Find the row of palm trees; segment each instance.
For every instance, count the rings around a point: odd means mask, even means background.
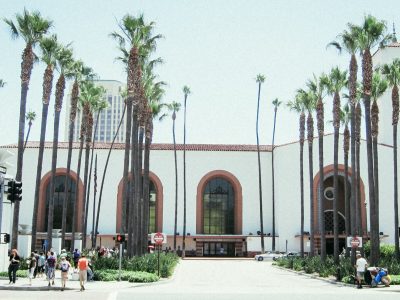
[[[323,139],[324,135],[324,104],[323,99],[327,94],[333,97],[332,123],[334,130],[334,172],[333,176],[334,188],[333,212],[334,218],[334,257],[337,262],[339,258],[338,205],[338,150],[340,124],[344,124],[343,138],[345,173],[345,192],[346,236],[362,235],[360,189],[360,150],[361,108],[359,99],[363,99],[366,130],[366,137],[368,164],[368,177],[370,212],[371,263],[376,264],[379,259],[379,189],[378,166],[378,145],[377,147],[379,111],[377,100],[383,93],[388,85],[392,87],[393,124],[394,178],[394,198],[395,218],[394,223],[395,235],[396,255],[399,259],[397,199],[397,134],[398,112],[398,83],[400,72],[400,62],[397,58],[390,64],[379,67],[375,72],[372,64],[371,49],[377,46],[384,47],[391,39],[395,42],[395,36],[386,33],[386,27],[385,23],[368,14],[360,26],[349,23],[347,28],[338,36],[338,40],[328,44],[337,47],[340,51],[346,50],[350,55],[349,73],[342,71],[337,67],[333,68],[328,75],[315,76],[306,83],[307,88],[297,90],[295,99],[288,103],[289,108],[299,113],[300,145],[301,227],[301,251],[303,256],[304,220],[304,199],[303,150],[305,138],[305,127],[307,121],[307,136],[309,148],[310,216],[310,254],[314,256],[315,246],[313,188],[313,155],[312,151],[314,135],[313,111],[316,111],[318,135],[319,169],[320,176],[318,201],[319,215],[319,231],[321,242],[320,254],[322,261],[326,259],[323,191],[324,175]],[[362,58],[362,83],[357,83],[357,74],[358,70],[357,57],[358,52]],[[348,102],[342,110],[340,95],[346,86],[348,90]],[[348,157],[349,147],[351,152],[351,175],[348,168]],[[351,191],[347,187],[348,176],[351,176]],[[306,121],[306,112],[308,116]]]
[[[73,79],[69,125],[67,168],[65,183],[65,197],[63,203],[61,240],[64,247],[66,237],[66,220],[71,182],[70,176],[75,122],[79,106],[82,113],[82,119],[80,131],[80,144],[78,158],[77,177],[80,178],[84,141],[85,145],[85,155],[82,214],[80,219],[83,245],[86,249],[86,235],[90,189],[89,159],[97,128],[93,129],[93,114],[97,112],[96,126],[101,112],[107,105],[103,99],[104,89],[95,85],[93,81],[96,77],[91,68],[86,67],[82,61],[75,60],[70,45],[61,45],[57,40],[57,35],[46,35],[52,26],[52,21],[43,18],[38,11],[30,13],[25,8],[23,14],[16,14],[16,22],[5,19],[10,28],[13,37],[21,37],[27,42],[24,50],[21,74],[21,101],[17,169],[16,180],[21,180],[23,167],[23,142],[25,122],[25,113],[30,75],[33,69],[34,47],[39,45],[41,52],[40,60],[46,64],[43,80],[42,117],[32,223],[32,249],[36,247],[39,198],[39,190],[42,173],[43,154],[48,112],[55,69],[59,72],[55,94],[55,111],[50,190],[54,190],[57,162],[59,122],[66,80]],[[136,17],[126,15],[118,25],[119,30],[110,34],[118,43],[118,48],[122,54],[119,58],[124,64],[127,75],[127,88],[124,112],[119,123],[118,131],[127,113],[126,138],[123,180],[123,219],[120,233],[128,233],[128,256],[146,253],[147,247],[148,220],[149,210],[149,153],[153,132],[153,118],[162,119],[165,115],[162,110],[168,105],[160,102],[164,92],[164,82],[158,80],[152,69],[163,60],[159,58],[151,60],[150,55],[156,48],[156,41],[163,36],[153,34],[154,22],[145,23],[143,15]],[[99,220],[101,200],[107,166],[117,132],[111,145],[103,175],[100,192],[95,225],[92,236],[92,247],[95,246]],[[54,209],[54,193],[49,193],[47,234],[48,248],[52,248],[53,213]],[[75,230],[77,222],[78,199],[80,192],[77,182],[74,203],[72,210],[72,242],[71,249],[75,247]],[[20,202],[14,205],[14,213],[12,235],[12,247],[17,248],[19,212]],[[173,117],[174,121],[180,105],[174,102],[170,107],[174,112]],[[191,91],[185,86],[185,111],[187,95]],[[132,177],[129,182],[129,160]],[[184,220],[184,232],[186,224]]]

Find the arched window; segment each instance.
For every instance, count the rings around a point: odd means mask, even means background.
[[[203,230],[204,234],[234,234],[235,223],[234,212],[235,211],[234,206],[235,200],[234,190],[231,184],[223,178],[217,177],[209,181],[206,186],[203,193]]]
[[[77,174],[71,170],[70,173],[70,187],[68,192],[66,232],[72,232],[72,213],[73,205],[75,205],[77,186],[78,181],[79,187],[79,193],[78,202],[76,206],[77,212],[76,210],[77,217],[75,221],[75,228],[76,232],[79,232],[81,228],[81,219],[83,192],[83,184],[81,180],[77,180]],[[63,201],[66,195],[65,185],[67,170],[64,168],[57,168],[55,176],[54,189],[54,200],[53,223],[53,229],[62,229],[62,211]],[[39,232],[47,232],[48,216],[48,208],[50,197],[50,191],[51,171],[43,176],[40,184],[39,201],[39,207],[37,221],[37,227]]]
[[[56,175],[54,182],[54,207],[53,224],[53,228],[58,229],[62,229],[62,222],[63,202],[66,196],[66,190],[65,188],[67,175]],[[67,207],[66,224],[66,231],[71,233],[72,229],[72,225],[73,207],[75,205],[76,193],[76,182],[70,176],[70,187],[68,193]],[[50,181],[46,188],[46,203],[45,224],[45,228],[47,228],[48,220],[48,210],[50,198],[51,197],[50,190]]]
[[[150,198],[149,209],[149,233],[158,232],[162,232],[163,218],[163,187],[161,182],[159,178],[152,172],[150,172],[149,177],[150,180],[149,185]],[[116,222],[116,232],[120,232],[121,228],[122,216],[122,203],[123,193],[122,189],[123,183],[123,179],[121,179],[118,186],[117,199]],[[131,175],[129,175],[129,183],[131,179]],[[128,184],[128,191],[130,187]]]

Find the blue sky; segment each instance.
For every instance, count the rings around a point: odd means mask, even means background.
[[[123,67],[115,58],[119,54],[115,42],[107,35],[117,29],[117,22],[127,13],[134,15],[143,13],[146,20],[156,22],[156,32],[165,36],[160,42],[155,55],[164,59],[165,63],[157,68],[160,80],[168,82],[164,102],[178,101],[183,103],[182,87],[187,84],[193,92],[188,98],[187,117],[187,143],[256,144],[255,128],[257,95],[256,75],[260,73],[267,77],[261,91],[260,144],[270,144],[272,139],[273,99],[278,98],[283,102],[278,112],[276,143],[285,143],[298,139],[298,118],[283,105],[292,99],[296,89],[304,87],[305,81],[315,73],[328,72],[334,65],[347,68],[349,57],[344,54],[340,55],[332,48],[326,50],[326,45],[345,29],[348,22],[360,24],[365,14],[371,14],[388,22],[390,32],[394,21],[400,29],[400,16],[394,13],[400,11],[400,1],[340,0],[332,1],[292,0],[256,0],[148,1],[125,0],[119,1],[88,0],[52,1],[3,1],[0,16],[14,19],[15,13],[22,13],[24,6],[29,10],[37,10],[55,22],[52,32],[57,33],[59,40],[65,43],[72,42],[76,59],[81,59],[103,79],[127,80]],[[22,40],[12,40],[6,23],[0,22],[0,52],[2,56],[0,76],[8,84],[0,90],[1,117],[0,145],[17,142],[20,90],[20,71],[21,55],[24,45]],[[34,65],[28,97],[27,109],[35,111],[39,116],[33,126],[30,140],[39,140],[43,64]],[[172,122],[170,117],[155,125],[153,142],[172,143]],[[177,143],[183,142],[183,110],[177,114]],[[52,138],[53,113],[49,113],[47,140]],[[330,98],[326,98],[325,118],[331,120]],[[64,137],[64,126],[61,126],[60,138]],[[53,111],[54,95],[50,102]],[[326,131],[331,131],[330,126],[326,126]]]

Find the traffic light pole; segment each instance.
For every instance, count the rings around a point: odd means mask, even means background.
[[[119,252],[119,281],[121,281],[121,275],[122,261],[123,247],[123,243],[124,242],[120,243]]]

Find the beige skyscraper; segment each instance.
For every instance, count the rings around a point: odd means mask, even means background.
[[[114,136],[117,130],[119,122],[122,116],[124,108],[124,101],[122,98],[121,93],[125,87],[125,86],[122,82],[114,80],[94,80],[95,84],[103,87],[106,91],[104,95],[105,100],[108,102],[108,107],[100,113],[98,127],[95,139],[96,142],[103,142],[105,143],[112,142]],[[70,90],[67,97],[65,127],[65,141],[68,141],[69,127],[70,102],[71,100],[71,90]],[[79,109],[75,123],[74,136],[74,141],[79,141],[80,128],[81,122],[81,113]],[[117,135],[116,142],[124,142],[125,139],[126,117],[125,115],[124,121]],[[94,114],[94,122],[96,122],[97,114]]]

